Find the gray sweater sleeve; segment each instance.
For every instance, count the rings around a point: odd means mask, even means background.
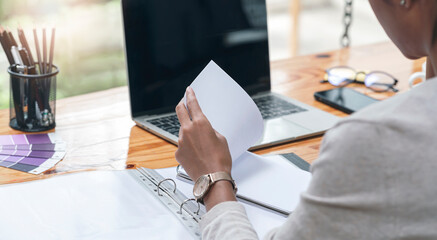
[[[213,207],[202,219],[200,225],[202,232],[202,239],[258,239],[257,235],[247,217],[246,212],[243,205],[234,201],[230,201],[221,203]]]
[[[383,128],[365,122],[352,120],[342,122],[326,134],[321,147],[320,156],[311,167],[312,179],[308,190],[301,195],[301,200],[297,208],[289,217],[283,226],[272,230],[264,239],[358,239],[364,236],[368,239],[382,238],[384,231],[390,230],[390,226],[381,224],[390,221],[390,215],[383,211],[387,208],[388,200],[385,183],[389,184],[389,180],[382,169],[389,167],[384,161],[377,160],[385,157],[383,153],[376,153],[371,150],[379,144],[369,139],[388,140]],[[248,219],[243,206],[236,202],[225,202],[216,206],[205,215],[201,223],[201,228],[203,232],[203,239],[254,239],[258,238]]]

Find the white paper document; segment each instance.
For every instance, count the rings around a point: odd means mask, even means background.
[[[0,191],[0,239],[8,240],[17,239],[83,239],[89,240],[106,239],[191,239],[192,237],[181,222],[156,198],[129,175],[127,171],[135,170],[127,170],[125,171],[98,171],[77,173],[60,176],[44,180],[1,186]]]
[[[125,170],[123,171],[97,171],[68,174],[38,181],[0,186],[0,239],[8,240],[35,239],[78,239],[82,240],[141,239],[163,239],[167,240],[180,239],[192,239],[192,235],[187,231],[185,226],[151,193],[127,172],[136,170]],[[286,218],[250,205],[244,204],[249,218],[259,236],[262,237],[272,229],[281,225],[285,222]],[[176,183],[177,190],[181,191],[188,198],[193,198],[191,184],[175,179],[176,168],[169,168],[156,170],[165,178],[172,178]]]
[[[237,158],[253,145],[256,143],[263,133],[264,125],[262,117],[256,105],[250,96],[225,72],[218,66],[215,62],[211,61],[190,85],[194,91],[202,111],[216,131],[223,135],[227,140],[231,155],[233,161]]]

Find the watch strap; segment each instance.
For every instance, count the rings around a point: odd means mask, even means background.
[[[229,181],[232,185],[235,194],[237,190],[237,188],[235,182],[232,178],[229,173],[225,172],[217,172],[209,174],[209,176],[211,181],[209,189],[215,183],[219,181],[226,180],[224,181]]]

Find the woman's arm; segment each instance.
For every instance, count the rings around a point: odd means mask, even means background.
[[[232,161],[226,139],[220,134],[214,130],[208,120],[202,112],[196,98],[194,91],[188,86],[186,93],[187,109],[182,101],[177,105],[176,110],[181,126],[179,134],[179,147],[175,154],[177,161],[184,167],[191,179],[196,180],[202,175],[222,171],[231,174]],[[232,185],[227,181],[218,181],[212,186],[203,200],[208,212],[202,219],[201,226],[204,239],[258,239],[257,235],[247,217],[244,207],[236,201]]]
[[[186,91],[187,109],[182,101],[177,105],[176,110],[181,126],[179,134],[179,147],[175,154],[176,159],[184,168],[190,177],[195,181],[202,175],[223,171],[231,174],[232,162],[226,139],[219,133],[214,130],[210,123],[201,110],[194,92],[189,86]],[[210,189],[204,199],[205,207],[209,210],[219,203],[227,201],[236,201],[231,183],[227,181],[217,181]]]

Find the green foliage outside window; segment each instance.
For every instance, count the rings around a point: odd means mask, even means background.
[[[4,27],[9,27],[17,37],[16,30],[19,25],[23,28],[32,48],[34,47],[32,30],[35,26],[39,31],[40,42],[43,27],[50,28],[56,26],[56,38],[54,63],[60,67],[60,73],[57,78],[57,99],[126,85],[127,81],[123,48],[123,34],[120,0],[0,0],[0,24]],[[0,49],[0,109],[9,108],[9,77],[6,70],[9,65],[2,49]],[[35,58],[36,54],[35,50],[31,49]]]

